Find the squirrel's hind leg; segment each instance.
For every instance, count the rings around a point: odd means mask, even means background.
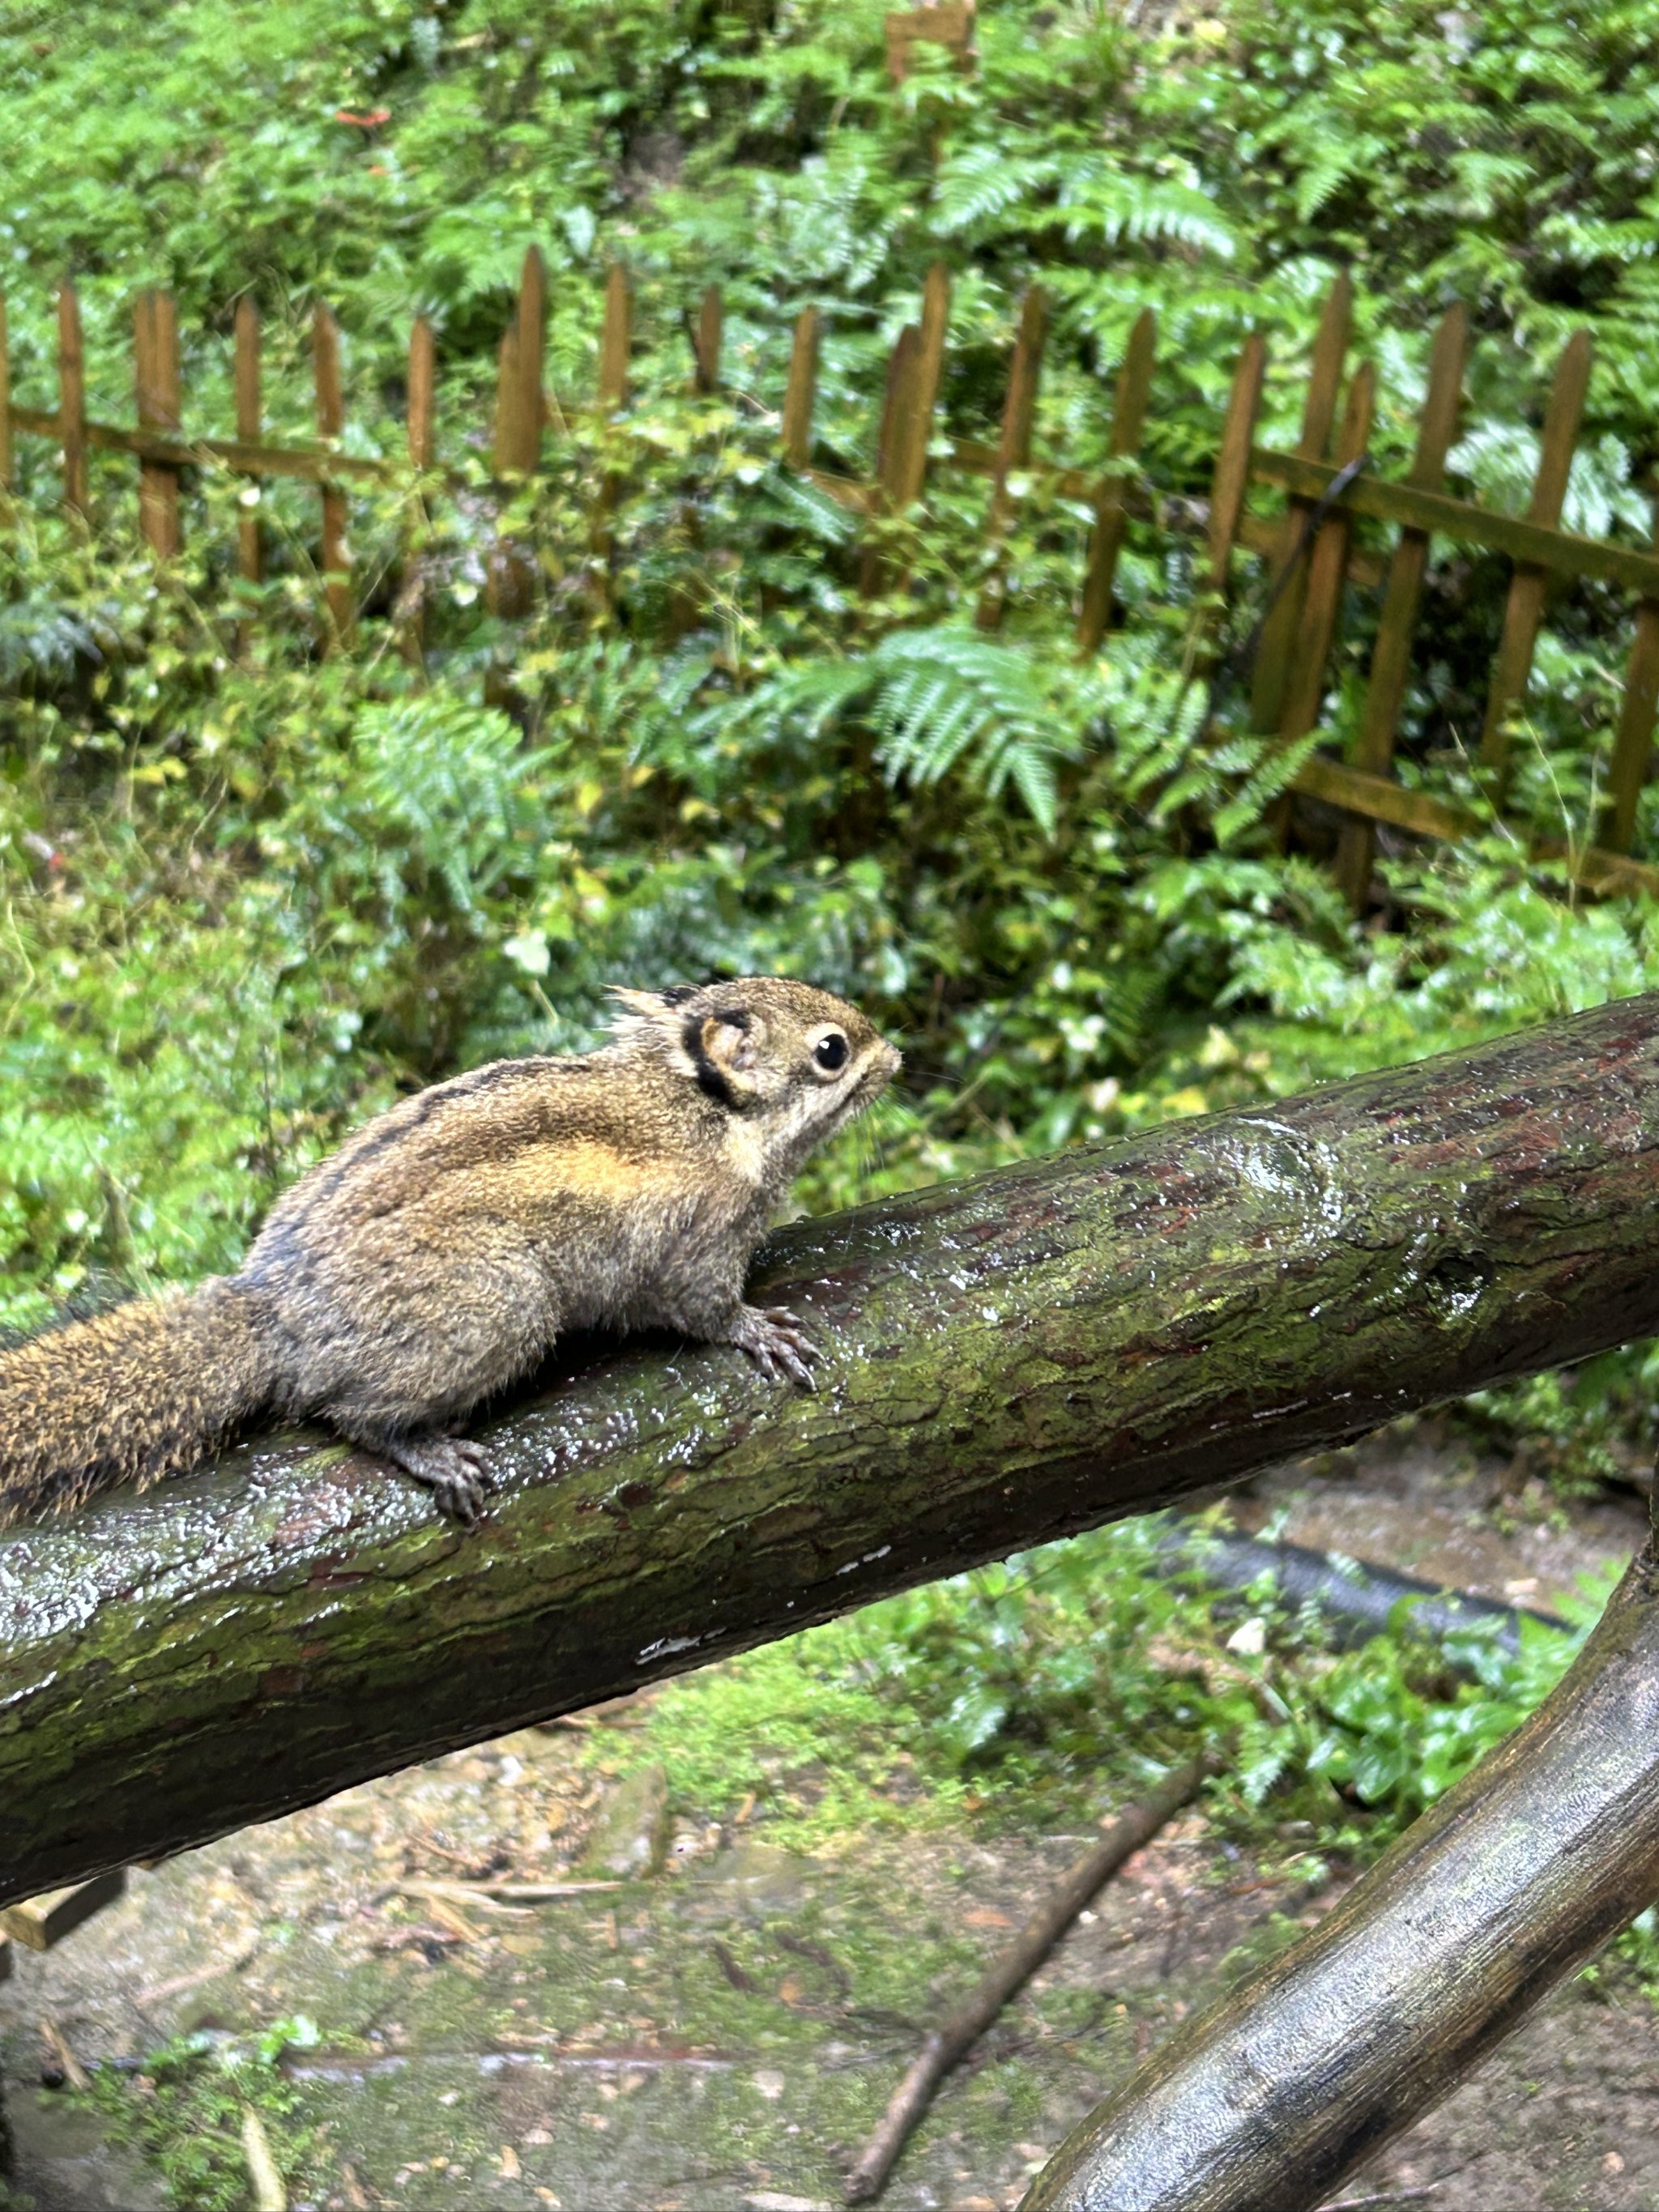
[[[467,1438],[440,1434],[395,1435],[353,1425],[348,1440],[359,1448],[391,1463],[431,1492],[439,1511],[470,1530],[483,1518],[486,1498],[498,1488],[497,1480],[485,1466],[483,1446]]]

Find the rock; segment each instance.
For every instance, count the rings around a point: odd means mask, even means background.
[[[793,1910],[807,1893],[813,1869],[811,1863],[789,1851],[747,1839],[716,1855],[696,1869],[696,1880],[733,1893],[750,1911],[766,1912]]]
[[[10,2184],[17,2197],[43,2212],[165,2212],[171,2200],[164,2185],[130,2152],[106,2142],[95,2117],[54,2096],[14,2096],[11,2102],[14,2142]]]
[[[615,1785],[602,1803],[584,1862],[592,1873],[625,1879],[647,1879],[662,1871],[669,1836],[667,1778],[662,1765],[653,1764],[638,1769]]]

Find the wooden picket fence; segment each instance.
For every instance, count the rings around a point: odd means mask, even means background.
[[[1468,338],[1463,309],[1449,309],[1437,330],[1412,467],[1396,482],[1365,468],[1330,497],[1338,474],[1366,455],[1376,392],[1368,363],[1347,374],[1353,295],[1344,276],[1327,300],[1312,356],[1298,441],[1288,453],[1255,443],[1267,357],[1260,335],[1247,339],[1233,380],[1212,480],[1202,573],[1215,605],[1231,596],[1237,553],[1264,557],[1280,578],[1249,674],[1251,726],[1292,743],[1316,732],[1346,590],[1381,591],[1381,610],[1357,741],[1345,760],[1317,751],[1298,769],[1291,790],[1337,816],[1334,870],[1357,906],[1367,898],[1378,825],[1434,841],[1462,838],[1474,824],[1465,809],[1398,781],[1392,763],[1425,573],[1434,539],[1493,550],[1512,563],[1507,608],[1491,672],[1478,764],[1501,810],[1513,737],[1551,580],[1584,577],[1623,588],[1635,599],[1634,630],[1610,774],[1595,842],[1563,854],[1575,878],[1591,890],[1659,889],[1659,870],[1630,854],[1659,704],[1659,554],[1564,532],[1559,521],[1591,364],[1588,334],[1570,340],[1553,381],[1529,509],[1516,519],[1447,494],[1444,466],[1455,432]],[[165,561],[180,550],[180,473],[190,469],[303,480],[318,487],[325,647],[348,634],[356,612],[347,525],[353,485],[407,477],[430,488],[445,481],[436,465],[434,334],[416,317],[409,342],[406,465],[346,455],[337,326],[325,307],[313,322],[316,441],[283,447],[262,442],[259,328],[252,301],[243,300],[234,319],[235,437],[185,434],[175,308],[165,293],[144,292],[134,308],[135,427],[88,419],[80,313],[72,284],[58,296],[57,407],[25,407],[11,398],[0,299],[0,500],[14,483],[15,439],[21,434],[56,443],[67,507],[87,510],[90,449],[124,453],[138,462],[138,520],[146,543]],[[903,331],[889,361],[873,474],[860,480],[814,463],[819,314],[809,307],[796,321],[779,426],[782,459],[848,508],[872,519],[902,518],[922,497],[932,455],[991,483],[984,523],[989,558],[975,618],[986,631],[1000,625],[1006,597],[1001,558],[1022,479],[1040,473],[1061,496],[1091,502],[1094,520],[1077,594],[1076,647],[1091,653],[1109,626],[1117,564],[1132,514],[1157,515],[1158,503],[1136,467],[1154,374],[1156,331],[1149,311],[1135,325],[1116,379],[1105,471],[1094,474],[1033,460],[1032,441],[1046,324],[1044,294],[1034,285],[1024,301],[997,443],[939,440],[934,425],[947,339],[949,280],[942,265],[927,276],[919,321]],[[538,473],[550,414],[544,384],[545,285],[540,254],[531,249],[499,356],[492,447],[494,474],[507,486]],[[612,268],[605,288],[596,404],[602,418],[628,408],[633,306],[625,272]],[[721,383],[722,301],[711,288],[689,325],[693,388],[711,394]],[[503,617],[523,613],[536,591],[536,570],[523,550],[503,539],[490,565],[490,603]],[[873,530],[860,575],[866,594],[897,589],[890,533]],[[239,572],[257,581],[264,564],[258,514],[240,522]],[[1387,562],[1352,543],[1357,515],[1396,528]],[[1285,495],[1276,515],[1252,511],[1249,495],[1265,486]],[[419,628],[418,588],[403,592],[403,618]],[[607,478],[602,509],[621,495]]]

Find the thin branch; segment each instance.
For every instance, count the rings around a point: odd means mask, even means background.
[[[1101,1887],[1196,1795],[1217,1762],[1202,1758],[1171,1772],[1144,1801],[1120,1815],[1100,1841],[1073,1864],[984,1974],[972,1992],[931,2032],[848,2179],[844,2194],[849,2204],[878,2196],[909,2136],[925,2114],[940,2082],[1033,1974]]]

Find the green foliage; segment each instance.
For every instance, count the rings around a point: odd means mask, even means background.
[[[1609,1970],[1614,1964],[1631,1978],[1640,1994],[1650,2004],[1659,2004],[1659,1910],[1650,1906],[1643,1911],[1614,1940],[1608,1950],[1582,1970],[1581,1979],[1592,1989],[1612,1988],[1616,2002],[1616,1975]]]
[[[935,785],[951,769],[965,766],[971,786],[994,802],[1012,785],[1041,828],[1051,835],[1056,827],[1058,763],[1078,758],[1105,702],[1099,672],[1049,664],[963,626],[895,630],[858,659],[814,660],[788,670],[746,702],[750,714],[813,716],[823,731],[848,708],[861,705],[878,738],[876,758],[891,778]]]
[[[1607,1589],[1586,1592],[1565,1630],[1528,1620],[1511,1653],[1482,1625],[1433,1646],[1414,1634],[1407,1605],[1389,1632],[1346,1653],[1333,1649],[1318,1607],[1286,1611],[1266,1575],[1244,1593],[1219,1598],[1170,1566],[1160,1550],[1168,1523],[1151,1516],[924,1588],[666,1686],[652,1699],[642,1726],[592,1733],[586,1755],[606,1770],[659,1761],[684,1813],[727,1820],[746,1799],[775,1839],[809,1847],[882,1825],[1030,1814],[1034,1796],[1052,1820],[1069,1816],[1209,1746],[1224,1760],[1210,1796],[1214,1818],[1261,1848],[1287,1818],[1303,1822],[1307,1849],[1371,1856],[1515,1728],[1555,1685],[1599,1613]]]
[[[1613,1580],[1591,1580],[1561,1605],[1565,1628],[1524,1619],[1514,1651],[1480,1623],[1431,1644],[1415,1632],[1411,1602],[1396,1608],[1389,1629],[1352,1650],[1334,1650],[1320,1607],[1285,1607],[1269,1574],[1224,1597],[1170,1568],[1159,1548],[1168,1523],[1149,1516],[917,1589],[665,1686],[647,1704],[641,1725],[592,1731],[584,1756],[607,1774],[660,1763],[678,1813],[699,1819],[756,1819],[770,1841],[830,1852],[870,1830],[1088,1819],[1205,1747],[1220,1752],[1223,1767],[1206,1794],[1211,1823],[1261,1856],[1317,1882],[1334,1857],[1363,1867],[1527,1717],[1558,1683],[1603,1609]],[[1583,1974],[1591,1987],[1631,1980],[1649,2002],[1659,2002],[1659,1931],[1652,1911],[1642,1914]],[[1271,1948],[1302,1931],[1281,1925]]]
[[[1446,1658],[1472,1679],[1449,1696],[1443,1672],[1437,1678],[1425,1668],[1421,1652],[1391,1639],[1376,1639],[1334,1668],[1322,1686],[1317,1705],[1322,1732],[1305,1753],[1306,1771],[1346,1787],[1366,1807],[1384,1805],[1408,1819],[1431,1803],[1517,1725],[1556,1684],[1605,1600],[1604,1589],[1595,1604],[1580,1607],[1577,1632],[1569,1636],[1530,1620],[1522,1621],[1518,1651],[1506,1653],[1490,1633],[1465,1632],[1446,1639]]]
[[[1491,0],[1450,20],[1429,0],[1379,13],[1349,0],[1306,0],[1135,26],[1107,12],[1015,0],[979,24],[980,68],[966,79],[924,46],[904,88],[887,85],[878,0],[772,11],[566,0],[554,15],[522,0],[427,9],[423,0],[362,0],[344,9],[173,0],[162,18],[128,0],[67,15],[18,0],[0,64],[0,118],[12,187],[3,225],[19,375],[44,375],[51,354],[49,285],[76,270],[94,336],[125,334],[131,292],[161,281],[179,293],[190,393],[225,416],[224,337],[234,301],[252,285],[265,310],[272,420],[304,422],[305,314],[319,297],[341,309],[358,435],[389,447],[381,392],[400,380],[408,315],[422,308],[440,332],[447,416],[485,378],[524,247],[535,241],[550,261],[550,361],[560,388],[592,372],[595,276],[611,255],[625,258],[665,327],[711,277],[726,287],[732,355],[770,400],[781,391],[788,315],[810,299],[825,307],[825,389],[836,425],[939,250],[957,265],[957,405],[987,405],[986,349],[1006,341],[1019,285],[1040,263],[1057,303],[1044,414],[1066,446],[1104,440],[1095,381],[1143,305],[1160,310],[1164,369],[1151,436],[1159,455],[1197,462],[1240,334],[1259,319],[1297,356],[1333,266],[1352,265],[1360,287],[1363,341],[1383,354],[1383,443],[1403,453],[1425,356],[1409,339],[1450,298],[1465,300],[1482,331],[1462,465],[1519,480],[1541,400],[1539,365],[1582,320],[1598,340],[1590,444],[1574,488],[1580,526],[1599,501],[1642,527],[1630,480],[1648,453],[1654,398],[1650,119],[1659,61],[1641,9],[1604,9],[1583,36],[1537,0]],[[94,399],[126,398],[125,361],[94,343]],[[1270,397],[1286,424],[1296,403],[1287,380]]]
[[[124,2075],[106,2067],[95,2070],[87,2098],[92,2110],[151,2160],[180,2212],[240,2212],[248,2202],[248,2167],[242,2140],[247,2114],[253,2112],[285,2181],[301,2177],[311,2154],[311,2131],[296,2122],[301,2100],[279,2069],[285,2051],[312,2048],[319,2039],[315,2023],[300,2015],[275,2022],[256,2038],[234,2038],[204,2030],[174,2039],[147,2056],[137,2073]]]
[[[351,812],[326,817],[320,828],[332,841],[380,848],[379,890],[387,915],[440,891],[458,916],[474,917],[543,825],[533,793],[551,757],[551,748],[526,753],[519,731],[502,712],[431,692],[410,698],[366,704],[354,720],[342,792]]]

